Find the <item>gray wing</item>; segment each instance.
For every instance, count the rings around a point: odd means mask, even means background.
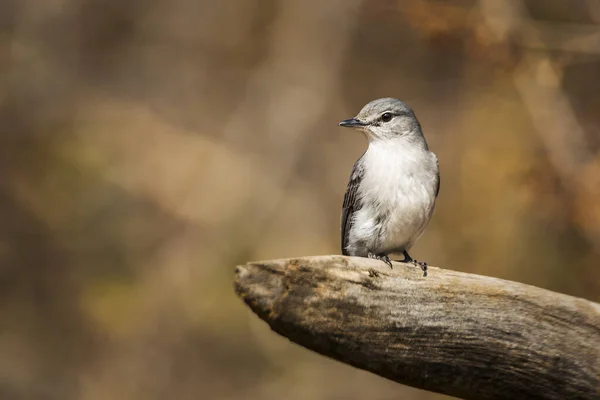
[[[436,156],[437,175],[436,173],[436,192],[435,197],[437,198],[439,193],[440,187],[440,179],[439,166],[439,162]]]
[[[360,183],[363,177],[364,169],[362,163],[362,156],[354,165],[347,188],[344,198],[343,205],[341,225],[341,229],[342,239],[341,237],[342,251],[342,255],[349,255],[346,249],[353,220],[352,215],[362,207],[361,202],[357,194]]]

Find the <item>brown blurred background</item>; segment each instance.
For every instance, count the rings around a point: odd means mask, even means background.
[[[506,278],[600,302],[600,3],[596,0],[475,1],[307,0],[3,0],[0,5],[0,399],[442,399],[437,395],[405,387],[313,354],[275,335],[232,294],[233,267],[248,260],[339,253],[340,208],[351,166],[368,144],[362,135],[336,127],[339,120],[353,116],[367,101],[384,96],[400,97],[414,107],[431,147],[440,159],[442,182],[436,215],[412,254],[436,266]]]

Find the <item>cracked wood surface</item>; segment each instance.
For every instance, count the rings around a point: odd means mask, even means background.
[[[423,277],[419,267],[395,262],[393,270],[380,261],[354,257],[332,256],[316,256],[247,263],[236,268],[235,289],[246,304],[276,332],[305,347],[326,356],[404,384],[432,391],[469,399],[600,399],[600,304],[515,282],[430,267],[428,277]]]

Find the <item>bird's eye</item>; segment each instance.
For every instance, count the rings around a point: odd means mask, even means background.
[[[388,112],[381,114],[381,120],[384,122],[389,122],[392,118],[392,114]]]

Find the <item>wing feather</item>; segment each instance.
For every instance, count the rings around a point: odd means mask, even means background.
[[[341,226],[341,232],[342,236],[341,240],[342,244],[342,255],[349,255],[346,248],[348,244],[350,232],[353,221],[353,214],[357,211],[361,209],[362,205],[360,199],[357,194],[359,186],[364,174],[364,168],[362,164],[362,156],[354,165],[344,198],[343,204]]]
[[[437,158],[437,157],[435,158],[436,162],[437,171],[436,178],[436,193],[435,195],[437,199],[439,193],[440,187],[440,179],[439,166],[439,162]]]

